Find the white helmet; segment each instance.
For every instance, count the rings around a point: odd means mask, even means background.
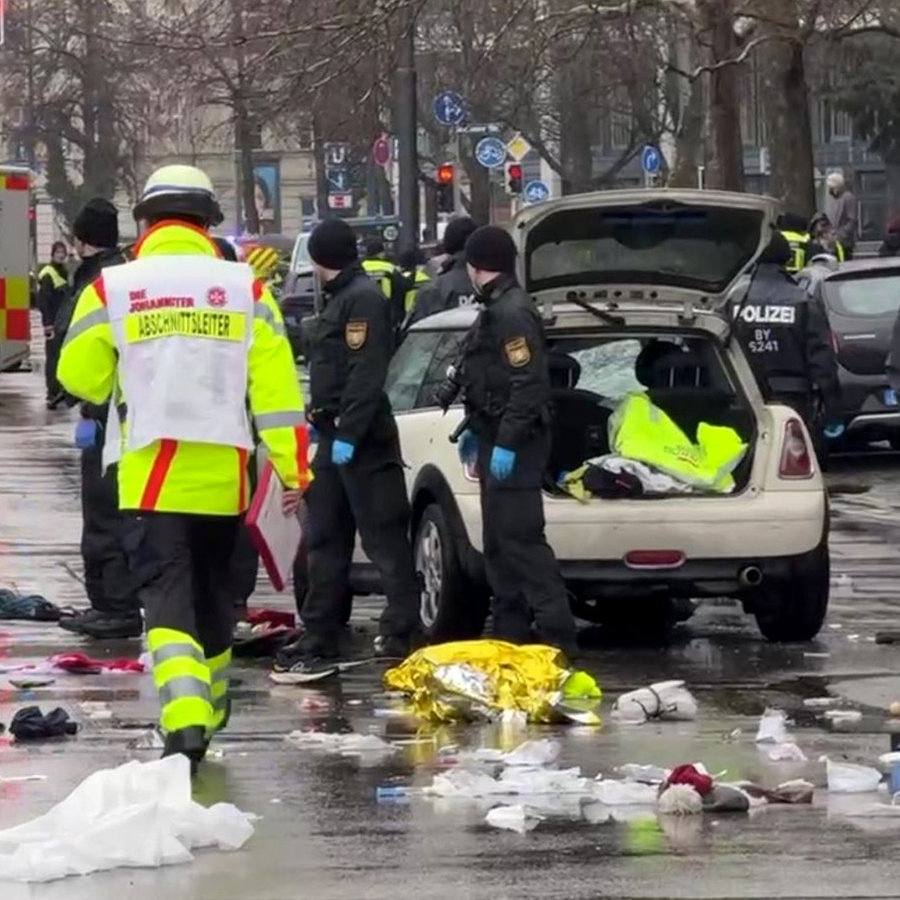
[[[139,220],[158,220],[169,216],[194,218],[206,226],[216,226],[224,220],[215,195],[213,184],[205,172],[194,166],[176,164],[162,167],[153,172],[147,181],[140,201],[134,208],[134,219]]]

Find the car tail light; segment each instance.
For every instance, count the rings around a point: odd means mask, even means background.
[[[796,419],[790,419],[785,425],[781,457],[779,469],[779,476],[784,479],[804,479],[811,478],[815,471],[813,457],[800,421]]]
[[[629,568],[638,569],[672,569],[680,567],[685,561],[685,555],[682,551],[674,550],[633,550],[625,553],[624,562]]]

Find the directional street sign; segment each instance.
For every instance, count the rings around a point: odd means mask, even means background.
[[[521,162],[531,150],[531,146],[521,134],[517,134],[507,143],[506,148],[509,155],[515,162]]]
[[[464,98],[460,94],[450,91],[443,91],[434,98],[433,105],[434,118],[439,124],[450,127],[460,125],[464,122],[466,114]]]
[[[489,169],[502,167],[506,161],[507,149],[503,141],[496,137],[489,136],[481,139],[476,146],[475,151],[475,157],[478,163]]]
[[[544,202],[550,198],[550,192],[549,187],[542,181],[537,180],[529,182],[525,187],[523,194],[525,201],[530,204]]]
[[[662,167],[662,155],[657,147],[648,144],[644,146],[641,155],[641,167],[645,174],[651,175],[659,173]]]
[[[349,183],[349,174],[347,170],[342,168],[329,168],[325,170],[328,184],[328,189],[330,193],[344,193],[348,191]]]

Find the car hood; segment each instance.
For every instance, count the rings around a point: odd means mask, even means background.
[[[599,300],[621,307],[633,301],[643,306],[653,302],[668,306],[693,301],[707,308],[720,308],[748,283],[755,262],[770,239],[779,209],[776,200],[758,195],[694,190],[653,189],[601,192],[571,196],[525,208],[514,220],[512,230],[519,252],[519,278],[530,294],[555,299]]]

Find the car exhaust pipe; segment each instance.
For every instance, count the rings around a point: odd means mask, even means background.
[[[764,579],[763,573],[759,567],[755,566],[747,566],[739,571],[738,576],[739,584],[743,587],[753,588],[761,585]]]

